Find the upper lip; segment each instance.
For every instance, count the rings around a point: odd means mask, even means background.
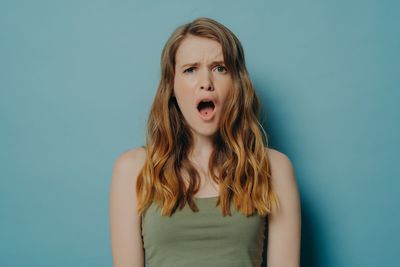
[[[203,97],[198,99],[196,102],[196,108],[199,106],[200,102],[205,101],[212,101],[214,105],[215,108],[216,104],[215,98],[214,98],[210,96],[206,96],[208,97]]]

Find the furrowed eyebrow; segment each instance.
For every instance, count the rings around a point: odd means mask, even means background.
[[[200,64],[197,62],[193,62],[195,63],[188,63],[181,66],[181,68],[184,68],[188,66],[197,66]],[[224,65],[225,64],[224,61],[213,61],[209,66],[213,65],[220,64]]]

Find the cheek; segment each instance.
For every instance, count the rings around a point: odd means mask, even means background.
[[[188,79],[186,79],[182,77],[176,77],[174,81],[174,93],[178,101],[182,102],[179,104],[184,104],[191,101],[191,98],[193,98],[194,91],[194,87],[193,82]],[[183,100],[184,103],[182,103]]]
[[[182,77],[178,76],[176,76],[174,80],[174,91],[176,91],[178,93],[186,91],[184,89],[188,87],[188,81]]]
[[[226,101],[230,93],[231,95],[233,88],[233,83],[230,81],[225,81],[223,85],[221,87],[221,100],[222,98],[224,102]]]
[[[175,84],[174,91],[175,97],[178,105],[182,112],[188,109],[188,106],[190,102],[191,97],[189,90],[187,90],[187,88],[181,85],[177,84]]]
[[[180,79],[175,78],[174,83],[174,93],[178,101],[182,98],[182,94],[184,94],[184,90],[185,86],[184,85]]]

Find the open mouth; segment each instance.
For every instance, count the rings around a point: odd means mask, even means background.
[[[206,101],[202,101],[198,104],[197,108],[201,116],[205,119],[210,119],[214,113],[215,107],[213,101],[204,100]]]

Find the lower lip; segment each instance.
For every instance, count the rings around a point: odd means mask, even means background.
[[[198,111],[198,113],[201,119],[205,121],[210,121],[215,117],[216,109],[215,107],[212,112],[204,116],[204,115],[199,112],[201,111]]]

